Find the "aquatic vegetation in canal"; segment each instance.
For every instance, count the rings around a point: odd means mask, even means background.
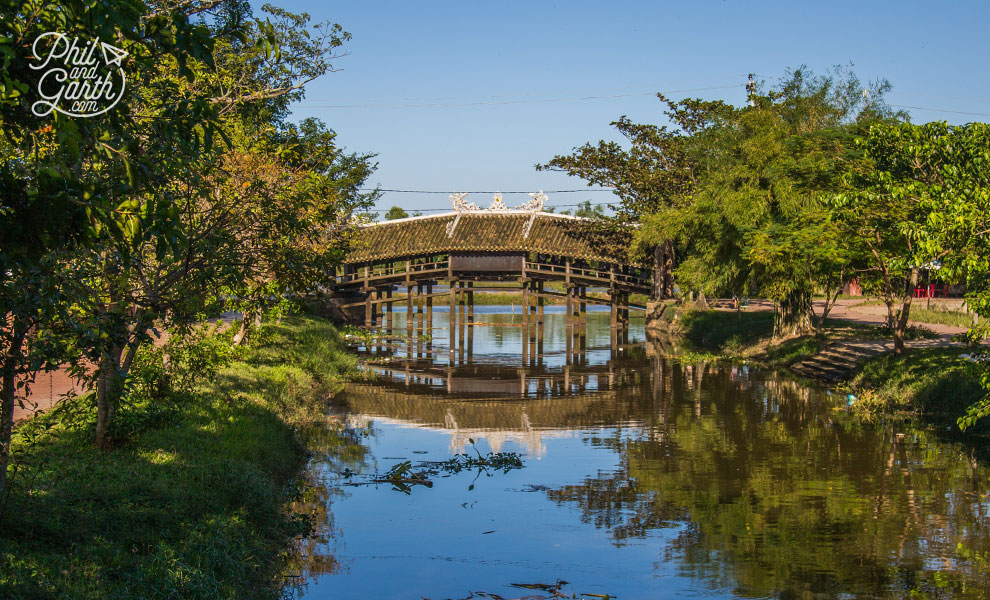
[[[412,336],[408,335],[399,335],[384,329],[371,329],[350,325],[342,325],[339,329],[345,341],[351,345],[359,345],[379,344],[391,341],[408,341],[411,336],[413,340],[419,342],[427,342],[432,340],[433,336],[427,333],[416,334]]]
[[[492,592],[472,591],[466,596],[457,600],[472,600],[476,598],[485,598],[495,600],[543,600],[566,599],[578,600],[595,599],[609,600],[617,597],[608,594],[586,593],[565,593],[562,588],[567,585],[567,581],[558,579],[554,584],[541,583],[510,583],[510,587],[532,590],[540,590],[551,595],[533,595],[529,594],[525,596],[509,598]]]
[[[477,470],[475,478],[467,489],[473,490],[475,481],[483,474],[491,478],[497,470],[504,473],[524,466],[519,454],[512,452],[501,452],[482,455],[474,445],[474,440],[468,440],[478,456],[474,457],[467,454],[459,454],[445,461],[419,461],[414,468],[412,461],[407,460],[396,464],[385,473],[373,475],[366,481],[355,481],[344,483],[351,486],[387,483],[392,485],[393,490],[409,494],[414,486],[433,487],[432,476],[448,477],[466,470]],[[356,474],[348,469],[340,474],[347,479]]]

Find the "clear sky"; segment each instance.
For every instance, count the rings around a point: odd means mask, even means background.
[[[894,85],[887,102],[907,108],[914,122],[944,120],[953,123],[990,120],[990,74],[986,32],[990,19],[988,0],[928,2],[912,1],[693,0],[641,2],[519,2],[359,1],[275,0],[275,4],[291,11],[309,13],[315,21],[336,21],[354,36],[335,71],[309,84],[306,99],[294,106],[293,119],[315,116],[339,133],[338,141],[350,150],[378,152],[379,168],[370,182],[387,189],[436,190],[445,194],[385,194],[377,207],[399,205],[409,210],[447,208],[449,191],[497,190],[521,191],[581,189],[585,183],[558,173],[538,173],[532,167],[585,142],[616,138],[608,123],[624,114],[639,122],[664,123],[658,90],[673,98],[698,97],[744,103],[746,75],[773,82],[789,68],[805,65],[817,72],[848,63],[862,80],[886,78]],[[607,202],[609,192],[550,193],[550,205],[571,205],[580,201]],[[487,205],[491,195],[472,194],[467,200]],[[517,206],[529,197],[509,194],[505,203]]]

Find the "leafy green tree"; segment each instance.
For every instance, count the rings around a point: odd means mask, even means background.
[[[574,216],[586,218],[603,218],[605,215],[605,211],[603,205],[592,205],[591,200],[587,200],[582,203],[579,203],[577,207],[574,211]]]
[[[596,185],[612,188],[618,199],[614,218],[605,218],[600,214],[588,214],[596,219],[597,229],[613,230],[625,224],[638,222],[646,216],[681,203],[692,194],[697,163],[689,148],[692,134],[701,134],[731,108],[723,103],[688,100],[675,103],[658,94],[667,107],[666,114],[675,127],[636,124],[624,116],[612,124],[629,143],[628,149],[616,142],[600,141],[596,144],[587,143],[567,155],[558,155],[547,163],[536,166],[537,170],[556,170],[585,179],[589,186]],[[652,255],[654,288],[651,295],[655,298],[671,297],[673,293],[672,269],[674,265],[675,250],[670,238],[642,240],[635,251]]]
[[[751,95],[752,106],[737,108],[725,107],[716,113],[700,114],[701,124],[683,143],[692,159],[691,191],[681,202],[662,207],[645,218],[639,237],[650,244],[668,238],[677,240],[684,257],[675,272],[682,286],[712,295],[762,295],[776,301],[775,336],[808,332],[815,321],[811,299],[816,291],[824,291],[832,304],[846,278],[855,272],[857,249],[843,238],[824,207],[822,197],[839,189],[844,168],[855,154],[854,135],[876,120],[897,118],[881,100],[889,85],[884,81],[865,88],[854,75],[842,74],[817,77],[796,69],[772,89]]]
[[[186,2],[174,5],[151,6],[139,0],[121,0],[112,10],[83,1],[3,0],[0,9],[0,123],[0,178],[3,190],[0,200],[0,372],[3,376],[0,429],[0,493],[5,483],[13,406],[38,369],[65,359],[64,344],[51,344],[56,323],[72,325],[78,320],[66,316],[75,298],[64,286],[76,277],[56,278],[64,265],[63,253],[93,246],[100,236],[133,236],[138,212],[120,196],[126,191],[136,191],[148,185],[148,174],[154,171],[156,155],[149,155],[149,128],[169,142],[172,150],[210,143],[214,134],[211,103],[201,98],[165,98],[154,120],[134,110],[133,95],[126,95],[112,112],[97,118],[73,119],[56,112],[41,118],[32,112],[38,73],[30,69],[33,40],[51,30],[88,39],[112,40],[129,54],[121,65],[132,88],[152,84],[166,64],[180,77],[191,77],[193,67],[212,63],[212,41],[209,30],[193,17],[215,2]],[[236,21],[226,24],[236,30]]]
[[[385,220],[391,220],[400,219],[409,217],[409,214],[405,210],[398,206],[393,206],[385,213]]]
[[[335,212],[342,194],[331,194],[328,181],[342,190],[364,182],[360,172],[369,173],[366,157],[342,156],[332,145],[333,134],[315,124],[303,124],[303,134],[282,122],[289,102],[299,97],[306,82],[330,70],[335,51],[349,36],[337,26],[317,26],[313,35],[307,30],[308,18],[265,6],[275,20],[251,20],[247,4],[231,3],[212,26],[217,34],[213,69],[195,72],[192,81],[166,69],[153,85],[141,91],[142,108],[154,114],[163,94],[206,98],[216,113],[217,129],[223,134],[223,144],[198,144],[185,154],[169,153],[167,140],[148,149],[159,157],[154,186],[126,196],[136,218],[126,236],[103,236],[89,259],[94,275],[86,280],[90,290],[86,298],[90,335],[85,346],[90,361],[96,364],[97,444],[104,448],[111,444],[110,428],[124,392],[130,367],[141,346],[149,341],[152,326],[184,327],[209,313],[233,304],[249,318],[280,304],[285,294],[297,289],[299,281],[312,281],[323,256],[337,252],[312,232],[330,232],[329,219],[339,228],[345,224],[347,211]],[[230,20],[243,24],[236,35],[224,33]]]
[[[234,192],[247,189],[233,209],[238,221],[233,227],[236,238],[234,264],[242,270],[235,287],[224,289],[222,303],[225,309],[242,312],[241,326],[233,340],[239,344],[266,313],[281,310],[295,299],[326,284],[326,276],[342,260],[351,228],[350,217],[357,210],[371,206],[380,194],[359,191],[375,168],[370,154],[346,154],[335,143],[336,134],[316,119],[307,119],[298,126],[289,126],[267,141],[266,147],[256,146],[249,152],[231,151],[227,159],[237,163],[224,170],[230,174],[223,187]]]
[[[847,175],[848,189],[832,198],[832,210],[845,235],[856,239],[867,250],[868,268],[864,270],[887,305],[889,321],[894,329],[897,352],[902,351],[914,292],[924,267],[941,262],[940,278],[967,284],[967,302],[982,316],[990,315],[990,137],[990,126],[979,122],[959,127],[936,122],[922,125],[900,124],[881,124],[874,126],[860,142],[863,158],[851,163]],[[964,428],[990,413],[990,399],[973,405],[958,423]],[[971,327],[970,336],[975,341],[985,339],[989,331],[985,322]],[[990,373],[984,371],[984,386],[990,389]]]

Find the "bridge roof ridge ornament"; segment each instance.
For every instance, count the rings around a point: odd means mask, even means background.
[[[528,238],[532,226],[538,213],[542,212],[549,197],[541,190],[536,193],[530,193],[531,200],[514,208],[510,208],[504,203],[501,192],[495,192],[491,205],[486,209],[465,200],[468,194],[453,192],[449,197],[452,206],[456,214],[455,219],[446,225],[447,238],[452,238],[462,215],[469,212],[481,215],[486,214],[527,213],[531,215],[523,229],[523,239]]]

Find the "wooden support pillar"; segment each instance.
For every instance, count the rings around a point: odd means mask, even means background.
[[[369,289],[366,289],[365,308],[365,316],[364,323],[365,327],[371,327],[373,323],[373,296],[372,298],[373,291]]]
[[[529,341],[530,345],[530,364],[535,366],[537,359],[537,346],[536,342],[539,331],[539,326],[537,318],[537,306],[539,298],[537,292],[537,282],[532,280],[531,285],[530,304],[529,308],[530,312],[530,324],[531,324]]]
[[[581,286],[579,289],[580,297],[579,308],[579,312],[578,316],[581,327],[585,326],[587,322],[587,287]]]
[[[467,322],[466,315],[466,288],[467,282],[460,282],[458,291],[459,315],[459,338],[460,342],[459,353],[461,362],[463,365],[466,349],[466,326]]]
[[[407,283],[406,313],[406,317],[407,335],[411,337],[413,329],[413,320],[414,316],[413,305],[413,288],[411,283]]]
[[[387,299],[386,308],[387,312],[386,323],[386,327],[389,332],[391,332],[393,328],[393,291],[390,285],[386,292]]]
[[[529,313],[528,309],[529,301],[529,293],[528,282],[523,278],[522,285],[522,298],[521,309],[523,326],[524,332],[528,326],[528,319]]]
[[[378,316],[378,308],[380,304],[382,293],[381,289],[375,288],[371,296],[371,326],[375,327],[379,325]]]
[[[473,282],[468,281],[467,284],[468,289],[467,292],[467,319],[469,324],[474,324],[474,301]]]
[[[537,321],[538,325],[542,326],[544,322],[544,316],[545,298],[544,294],[545,290],[545,282],[540,281],[537,283],[538,289],[538,297],[537,301],[538,305],[537,314]]]
[[[610,305],[610,328],[614,331],[618,326],[618,314],[617,293],[615,289],[611,289],[609,293]]]
[[[449,337],[449,358],[452,365],[455,356],[456,346],[457,309],[457,281],[454,279],[450,279],[448,284],[449,292],[449,321],[448,325]]]
[[[416,325],[417,333],[421,335],[425,326],[424,303],[423,295],[424,291],[424,285],[421,283],[417,285],[416,312]]]
[[[467,295],[467,318],[468,324],[466,341],[468,361],[473,358],[473,351],[474,325],[475,320],[474,309],[474,299],[473,282],[468,281],[467,284],[468,288]]]
[[[570,329],[575,325],[574,320],[574,294],[575,288],[568,284],[565,289],[566,299],[566,305],[565,312],[566,316],[565,323],[567,328]]]

